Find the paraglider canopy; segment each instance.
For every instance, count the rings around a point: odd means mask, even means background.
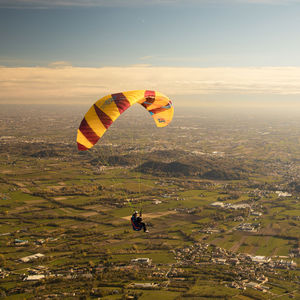
[[[77,142],[78,150],[83,151],[87,150],[94,146],[114,121],[125,111],[134,104],[137,103],[141,104],[150,114],[153,118],[157,127],[165,127],[170,123],[173,117],[174,109],[171,100],[160,92],[147,90],[136,90],[134,91],[130,91],[107,95],[94,103],[85,115],[78,130],[77,137]]]

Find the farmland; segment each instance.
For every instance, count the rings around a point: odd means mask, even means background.
[[[297,115],[287,120],[277,115],[263,116],[238,113],[224,115],[219,112],[205,111],[190,112],[185,109],[179,109],[173,122],[167,128],[157,129],[146,112],[138,109],[123,115],[91,151],[78,153],[75,143],[76,131],[85,107],[45,107],[32,106],[24,107],[6,106],[1,109],[0,146],[0,239],[1,296],[10,299],[39,299],[72,297],[86,299],[102,297],[106,299],[191,299],[196,297],[200,299],[265,299],[299,297],[299,274],[300,177],[299,162],[300,158],[299,119]],[[142,209],[150,233],[134,232],[129,221],[132,211]],[[135,258],[149,258],[151,263],[145,265],[131,263]],[[43,255],[24,263],[21,259],[39,253]],[[256,262],[255,256],[266,257],[263,261]],[[40,276],[30,280],[33,275]]]

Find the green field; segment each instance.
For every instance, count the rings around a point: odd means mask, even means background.
[[[236,125],[236,116],[225,120],[223,115],[197,116],[176,119],[173,127],[157,130],[145,121],[145,126],[137,127],[134,119],[123,117],[118,128],[112,126],[110,136],[105,135],[100,143],[90,151],[79,153],[74,142],[77,123],[73,114],[54,114],[55,128],[49,129],[48,122],[38,130],[31,124],[40,124],[41,120],[34,113],[20,125],[15,118],[1,113],[4,121],[0,133],[0,169],[0,299],[38,299],[42,297],[69,299],[125,299],[130,296],[140,299],[238,299],[243,300],[300,297],[298,290],[300,258],[290,254],[299,247],[300,205],[297,187],[300,172],[298,142],[288,140],[287,136],[298,136],[297,127],[283,125],[277,120],[253,120],[246,117]],[[273,262],[280,260],[297,262],[297,267],[285,268],[254,264],[249,255],[270,257]],[[133,210],[141,210],[150,234],[132,231],[130,219]],[[132,283],[156,283],[155,289],[128,288]],[[132,264],[131,258],[151,258],[152,265]],[[39,253],[44,257],[24,263],[19,259]],[[249,281],[267,287],[266,291],[245,286]],[[28,275],[45,274],[45,279],[26,281]],[[143,168],[143,163],[155,162],[155,169]],[[238,229],[244,224],[254,226],[252,231]],[[277,191],[290,192],[288,197],[278,197]],[[247,204],[244,208],[232,209],[233,204]],[[211,206],[218,200],[224,207]],[[272,135],[260,135],[266,131],[272,131]],[[40,113],[46,116],[50,113],[41,109]],[[7,134],[16,137],[6,141]],[[33,130],[24,130],[27,125]],[[130,126],[132,133],[127,133]]]

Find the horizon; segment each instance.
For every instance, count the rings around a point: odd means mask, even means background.
[[[138,1],[132,0],[107,2],[102,0],[84,1],[54,1],[40,0],[36,1],[0,0],[0,103],[54,103],[78,105],[80,103],[91,103],[105,95],[126,90],[146,89],[159,91],[167,95],[179,106],[210,106],[221,99],[226,102],[225,106],[236,101],[252,101],[254,106],[268,99],[270,105],[277,105],[278,99],[282,102],[281,107],[289,106],[300,94],[299,27],[300,1],[278,0],[167,1]]]

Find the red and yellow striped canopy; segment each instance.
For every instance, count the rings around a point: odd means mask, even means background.
[[[135,90],[108,95],[102,98],[92,105],[91,107],[85,115],[78,130],[77,141],[78,150],[83,151],[87,150],[94,146],[113,122],[126,110],[135,103],[139,103],[149,111],[158,127],[165,127],[170,123],[173,117],[174,109],[171,101],[168,97],[157,91],[141,90]]]

